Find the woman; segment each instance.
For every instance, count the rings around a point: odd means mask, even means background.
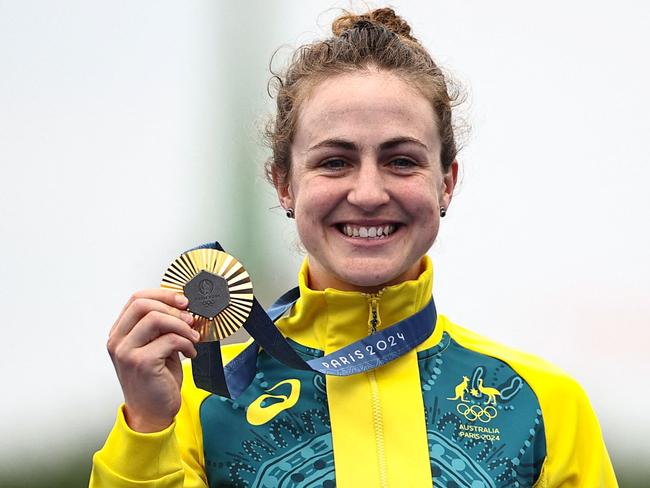
[[[595,416],[584,393],[572,379],[545,362],[482,338],[438,316],[431,336],[399,358],[367,372],[341,377],[287,368],[263,351],[259,353],[255,380],[235,402],[194,387],[189,364],[181,366],[177,353],[195,357],[196,334],[184,297],[165,290],[145,290],[132,296],[112,329],[108,345],[126,399],[104,448],[95,455],[91,486],[341,486],[467,486],[614,487],[616,482]],[[397,323],[423,309],[431,298],[432,266],[427,254],[451,201],[458,170],[448,82],[403,20],[390,9],[378,9],[362,15],[344,15],[333,22],[333,38],[300,47],[279,84],[276,121],[270,131],[273,155],[267,169],[287,216],[294,218],[307,256],[299,275],[300,299],[277,325],[303,358],[320,357]],[[233,358],[243,346],[228,346],[225,353]]]

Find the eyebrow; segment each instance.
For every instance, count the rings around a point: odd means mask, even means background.
[[[322,141],[309,148],[308,152],[323,148],[338,148],[347,150],[358,151],[359,147],[353,142],[340,138],[330,138]],[[415,144],[429,151],[428,146],[419,140],[415,138],[404,136],[399,136],[383,142],[378,146],[380,151],[391,149],[402,144]]]

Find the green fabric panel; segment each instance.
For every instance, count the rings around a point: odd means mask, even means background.
[[[502,488],[532,486],[539,476],[546,453],[544,426],[538,401],[533,391],[509,365],[498,359],[463,348],[446,334],[437,346],[418,353],[433,481],[436,487]],[[202,404],[200,414],[208,479],[211,486],[331,488],[335,486],[334,462],[324,377],[320,374],[288,369],[263,352],[258,357],[258,374],[249,388],[236,401],[215,396],[208,397]],[[266,398],[251,408],[265,411],[275,403],[283,403],[292,395],[293,386],[285,383],[269,390],[289,378],[300,381],[300,394],[296,404],[278,413],[261,425],[251,425],[247,420],[246,409],[264,394]],[[322,352],[291,343],[305,359],[322,356]]]

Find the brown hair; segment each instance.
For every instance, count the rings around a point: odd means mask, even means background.
[[[393,72],[418,89],[432,104],[436,116],[442,145],[440,157],[443,171],[447,172],[458,152],[452,121],[452,107],[461,101],[460,90],[443,73],[424,47],[412,36],[410,26],[390,8],[381,8],[359,15],[347,12],[335,19],[332,25],[333,37],[298,47],[285,71],[272,77],[268,87],[276,89],[277,112],[266,128],[266,140],[273,152],[265,167],[267,179],[273,183],[281,185],[287,184],[291,168],[290,151],[301,105],[315,86],[327,77],[372,68]],[[277,181],[273,181],[273,172],[277,177]]]

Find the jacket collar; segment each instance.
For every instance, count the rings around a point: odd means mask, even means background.
[[[380,330],[390,326],[424,308],[431,298],[433,277],[432,263],[428,256],[423,256],[421,263],[421,273],[417,279],[386,287],[374,294],[351,291],[342,291],[330,288],[323,290],[314,290],[309,287],[309,266],[306,258],[303,263],[298,277],[299,281],[300,297],[287,316],[278,321],[278,326],[285,335],[304,346],[321,350],[327,354],[369,335],[372,331],[371,323],[374,309],[378,320],[376,328]],[[437,329],[427,343],[431,343],[436,335]]]

